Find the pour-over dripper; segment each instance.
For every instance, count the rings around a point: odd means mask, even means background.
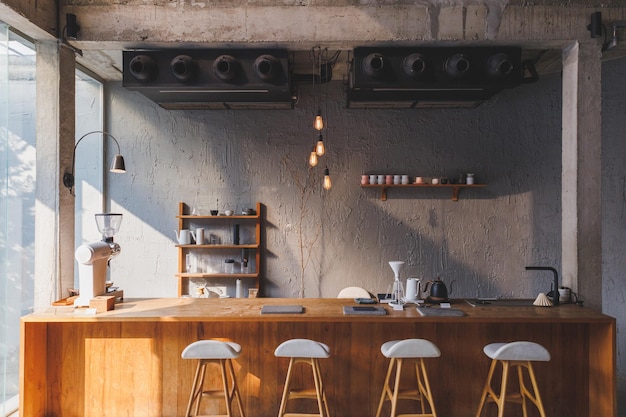
[[[95,214],[95,218],[97,226],[99,231],[102,235],[102,241],[109,242],[113,242],[113,236],[116,234],[120,227],[122,219],[122,214],[118,213],[101,213],[99,214]]]
[[[388,262],[394,273],[394,281],[391,294],[392,299],[391,303],[396,304],[404,304],[404,288],[403,284],[400,280],[400,272],[406,262],[402,261],[390,261]]]
[[[396,281],[397,280],[399,280],[400,276],[400,272],[405,263],[404,261],[390,261],[388,262],[394,273]]]

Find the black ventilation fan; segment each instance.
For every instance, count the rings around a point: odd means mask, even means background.
[[[282,49],[199,49],[195,50],[165,50],[123,51],[123,86],[130,90],[139,92],[167,109],[292,109],[296,99],[293,87],[288,52]]]
[[[409,108],[432,107],[475,107],[503,89],[515,87],[530,80],[524,79],[524,67],[521,57],[521,49],[517,47],[394,47],[387,48],[372,47],[356,47],[351,64],[347,94],[348,108]]]

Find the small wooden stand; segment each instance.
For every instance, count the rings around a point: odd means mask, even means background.
[[[114,309],[114,305],[116,297],[112,295],[101,295],[94,298],[90,300],[89,307],[96,309],[96,313],[100,313],[108,311]]]

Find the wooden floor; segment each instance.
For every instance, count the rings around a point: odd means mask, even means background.
[[[537,364],[536,373],[548,416],[615,417],[615,322],[612,318],[576,307],[563,306],[556,309],[527,309],[522,312],[460,306],[467,315],[463,317],[422,317],[414,311],[391,312],[382,317],[346,317],[340,311],[347,300],[258,300],[185,300],[127,301],[126,305],[94,318],[63,317],[59,314],[25,316],[22,322],[23,335],[21,405],[24,416],[179,416],[184,414],[195,367],[195,362],[181,359],[180,354],[187,344],[200,339],[213,338],[235,341],[243,346],[241,356],[234,362],[247,417],[277,416],[288,360],[274,357],[273,351],[283,340],[302,337],[318,340],[330,346],[331,357],[320,361],[332,417],[359,417],[375,415],[388,361],[380,352],[381,343],[391,340],[416,337],[432,340],[443,354],[427,361],[435,403],[440,417],[474,417],[490,361],[482,352],[483,345],[494,341],[531,340],[546,346],[552,355],[552,362]],[[261,306],[268,303],[304,304],[306,313],[300,315],[259,315]],[[303,383],[311,380],[308,374],[299,372],[296,378]],[[309,411],[304,404],[296,405],[296,410]],[[522,416],[517,411],[506,416]]]

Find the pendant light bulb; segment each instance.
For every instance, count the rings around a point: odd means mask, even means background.
[[[319,109],[318,112],[315,118],[314,124],[314,128],[319,131],[320,131],[323,129],[324,125],[323,119],[321,115],[321,111]]]
[[[309,158],[309,164],[311,167],[315,167],[318,163],[318,157],[315,148],[311,151]]]
[[[318,156],[323,156],[325,153],[325,148],[321,132],[320,132],[318,137],[318,141],[316,145],[316,152]]]
[[[326,166],[324,173],[323,188],[326,190],[330,190],[332,186],[331,177],[330,179],[329,170]]]

